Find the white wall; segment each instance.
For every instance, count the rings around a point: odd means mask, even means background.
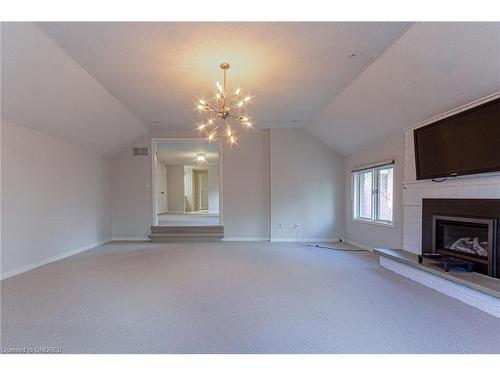
[[[209,213],[214,214],[219,214],[219,166],[209,166],[208,169],[208,209]]]
[[[184,208],[185,212],[190,212],[194,211],[195,207],[195,197],[194,184],[193,167],[189,166],[184,166],[184,192],[183,196],[185,197],[185,204]]]
[[[184,213],[185,178],[185,171],[183,165],[167,165],[167,184],[169,193],[168,198],[168,212],[175,212]]]
[[[375,144],[352,156],[345,158],[345,239],[364,247],[381,247],[402,249],[402,230],[403,226],[402,203],[402,186],[404,171],[404,138],[403,134],[398,132],[397,134],[387,138],[383,141]],[[383,226],[374,224],[358,222],[352,220],[353,214],[351,170],[356,167],[371,164],[391,159],[395,159],[394,172],[394,184],[393,227]]]
[[[233,239],[269,239],[270,190],[269,169],[269,131],[263,130],[256,130],[239,135],[239,144],[234,147],[223,145],[223,192],[224,196],[222,209],[226,238]],[[112,238],[131,238],[140,239],[146,237],[152,224],[151,156],[132,156],[131,148],[135,146],[151,146],[151,138],[180,138],[195,137],[197,132],[183,131],[185,132],[155,132],[135,142],[122,150],[111,159],[112,181]]]
[[[111,158],[112,204],[112,239],[146,239],[149,233],[153,215],[152,210],[152,195],[151,156],[133,156],[132,151],[132,147],[137,146],[139,147],[144,146],[150,147],[146,137],[121,150],[121,151]]]
[[[168,186],[167,181],[168,183],[167,172],[167,166],[159,160],[155,160],[155,164],[156,171],[155,175],[156,181],[156,213],[165,213],[168,209]],[[155,154],[155,159],[157,158]]]
[[[277,241],[299,240],[322,241],[336,239],[343,235],[344,227],[344,168],[342,156],[303,129],[271,129],[270,133],[271,177],[271,227],[272,239]],[[296,223],[300,224],[298,230],[294,227]]]
[[[223,151],[223,200],[222,205],[225,236],[229,239],[258,240],[269,240],[270,231],[270,173],[269,130],[256,130],[239,134],[239,144],[234,147],[224,144]]]
[[[48,259],[60,257],[66,253],[94,246],[110,238],[110,195],[109,164],[107,160],[85,150],[80,147],[7,121],[2,120],[2,172],[1,177],[2,203],[1,210],[2,218],[2,275],[26,269],[30,266]]]
[[[304,240],[333,239],[344,234],[344,167],[342,157],[326,145],[302,129],[278,129],[271,131],[275,136],[270,144],[270,130],[257,130],[239,134],[239,145],[232,147],[223,143],[222,206],[222,216],[226,240],[269,240],[271,232],[271,216],[274,223],[282,223],[284,228],[280,234],[274,233],[273,238],[279,240]],[[151,172],[151,156],[132,157],[131,148],[135,146],[150,146],[152,138],[177,138],[194,137],[192,132],[157,132],[135,142],[111,159],[113,195],[112,238],[145,238],[152,223]],[[271,212],[271,162],[273,166],[273,216]],[[289,229],[298,222],[300,226],[298,235]]]

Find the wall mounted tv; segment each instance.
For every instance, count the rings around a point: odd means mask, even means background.
[[[414,139],[417,180],[450,177],[472,174],[500,171],[500,98],[478,106],[414,130]]]

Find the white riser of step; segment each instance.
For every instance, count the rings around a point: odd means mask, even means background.
[[[155,232],[176,231],[195,231],[216,232],[222,232],[224,228],[210,228],[196,227],[190,228],[182,227],[178,228],[172,227],[165,227],[163,228],[151,228],[151,230]]]
[[[181,241],[179,242],[200,241],[218,241],[224,237],[223,235],[219,234],[194,234],[153,234],[149,235],[153,243],[154,242],[174,242]]]
[[[198,237],[217,238],[222,238],[223,236],[222,234],[218,234],[208,233],[210,234],[204,233],[192,233],[172,234],[165,234],[161,233],[163,234],[150,234],[149,236],[152,238],[162,238],[183,237],[187,238],[192,237]]]
[[[221,227],[178,227],[170,226],[168,227],[151,227],[151,233],[208,233],[223,233],[225,228]]]

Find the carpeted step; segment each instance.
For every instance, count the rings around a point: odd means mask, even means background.
[[[178,233],[223,233],[224,231],[223,226],[154,226],[150,228],[152,234],[158,234],[167,233],[171,234]]]
[[[184,242],[189,241],[217,241],[224,237],[224,230],[223,226],[218,225],[216,226],[151,226],[151,233],[149,236],[153,242],[171,242],[180,241]]]

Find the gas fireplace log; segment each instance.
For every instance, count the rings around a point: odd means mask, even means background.
[[[456,250],[469,253],[474,254],[485,257],[488,255],[487,251],[479,242],[479,238],[475,236],[472,240],[470,237],[464,237],[456,240],[449,248],[452,250]]]
[[[478,237],[474,237],[473,240],[473,248],[479,256],[488,256],[487,250],[480,245]]]
[[[465,247],[464,244],[472,240],[471,239],[470,237],[463,237],[465,238],[460,238],[455,241],[449,248],[452,250],[462,250],[458,248],[460,247]]]

